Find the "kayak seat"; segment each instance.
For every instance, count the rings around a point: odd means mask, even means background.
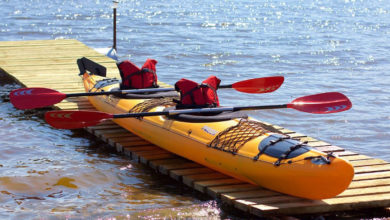
[[[77,64],[80,71],[79,75],[83,75],[85,72],[89,72],[89,74],[94,75],[98,75],[104,77],[106,77],[106,71],[107,73],[106,67],[103,66],[87,58],[83,57],[79,59],[77,59]]]
[[[119,94],[113,94],[117,97],[127,99],[152,99],[170,97],[179,97],[179,93],[178,93],[175,91],[170,91],[166,92],[161,92],[143,93],[133,93],[135,94],[129,93],[123,94],[117,93]],[[119,88],[115,88],[110,91],[120,90]]]
[[[174,120],[186,122],[198,123],[211,122],[216,122],[225,121],[237,118],[248,118],[248,115],[241,111],[231,112],[233,111],[227,111],[225,112],[217,113],[197,114],[184,114],[172,115],[168,115],[167,118]],[[167,110],[174,110],[177,108],[173,107],[169,107],[164,109],[164,111]]]

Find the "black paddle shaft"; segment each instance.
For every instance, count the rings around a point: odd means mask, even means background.
[[[141,89],[123,90],[116,90],[108,91],[94,92],[76,93],[66,94],[66,97],[70,97],[87,96],[97,96],[102,95],[121,94],[134,93],[134,94],[138,93],[157,92],[161,92],[174,91],[174,88],[151,88],[149,89]]]
[[[279,105],[257,106],[253,106],[231,107],[209,108],[190,109],[170,110],[166,111],[154,112],[130,113],[124,114],[119,114],[113,115],[113,118],[118,118],[139,117],[153,116],[168,115],[187,114],[208,113],[219,113],[229,111],[253,110],[270,109],[274,109],[287,108],[287,104],[282,104],[284,105]]]
[[[145,89],[141,89],[121,90],[116,90],[108,91],[94,92],[76,93],[66,94],[67,99],[68,98],[70,97],[89,96],[110,95],[113,94],[132,94],[130,93],[136,94],[140,93],[157,92],[164,92],[173,91],[176,89],[172,88],[147,88]],[[219,88],[232,88],[232,85],[220,85]]]

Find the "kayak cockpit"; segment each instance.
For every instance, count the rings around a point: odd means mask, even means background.
[[[248,118],[248,115],[244,113],[241,111],[225,111],[227,112],[222,112],[210,114],[184,114],[168,115],[167,118],[174,120],[185,122],[197,123],[212,122],[217,122],[230,120],[240,118]],[[174,110],[175,108],[173,107],[172,108],[168,108],[165,110]]]

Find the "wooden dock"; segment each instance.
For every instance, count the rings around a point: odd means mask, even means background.
[[[316,201],[297,198],[285,195],[239,181],[175,155],[145,141],[112,122],[107,122],[103,124],[85,129],[86,130],[131,158],[149,166],[159,172],[167,175],[199,191],[247,213],[257,216],[282,215],[320,214],[338,211],[346,211],[370,208],[390,207],[390,166],[389,162],[352,152],[278,126],[272,126],[285,134],[303,141],[308,141],[311,146],[325,152],[332,152],[348,160],[355,166],[355,176],[349,188],[341,194],[334,198]],[[84,91],[76,62],[78,58],[87,57],[107,67],[107,77],[120,77],[114,61],[100,54],[76,40],[40,40],[38,41],[26,41],[0,42],[0,79],[5,75],[12,77],[14,81],[26,87],[48,87],[66,93]],[[85,97],[67,99],[54,106],[60,109],[94,109]]]

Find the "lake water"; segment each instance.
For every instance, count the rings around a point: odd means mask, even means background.
[[[386,1],[328,0],[306,1],[292,0],[242,1],[212,0],[198,1],[180,0],[162,1],[124,0],[119,2],[117,29],[119,59],[129,59],[141,66],[147,57],[158,60],[157,71],[160,80],[172,84],[184,77],[200,82],[212,74],[218,76],[226,84],[250,78],[279,75],[285,76],[285,84],[277,92],[256,95],[219,90],[221,105],[240,105],[285,104],[300,96],[324,92],[336,91],[344,93],[351,99],[353,106],[351,110],[337,114],[313,115],[289,109],[250,112],[251,116],[322,140],[355,152],[390,161],[390,94],[389,90],[390,80],[390,4]],[[2,98],[0,107],[0,218],[103,218],[156,218],[177,216],[195,218],[210,216],[216,219],[240,218],[232,211],[222,209],[215,201],[207,199],[170,179],[113,152],[85,132],[75,132],[51,129],[39,116],[37,112],[15,110],[10,103]],[[80,41],[93,48],[108,47],[112,45],[112,1],[86,0],[61,1],[25,0],[2,0],[0,4],[0,41],[32,40],[72,38]],[[0,86],[2,97],[17,86],[3,81]]]

